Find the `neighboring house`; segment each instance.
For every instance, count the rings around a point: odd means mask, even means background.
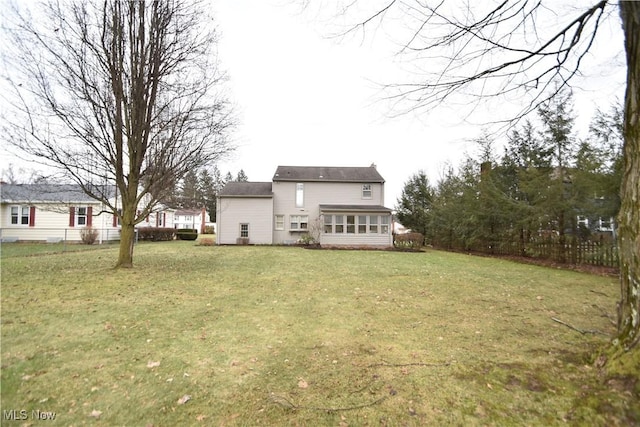
[[[316,167],[278,166],[271,182],[229,182],[219,194],[217,217],[217,244],[294,244],[304,236],[309,236],[324,246],[377,247],[385,248],[393,246],[391,209],[384,207],[384,180],[373,165],[369,167]]]
[[[100,202],[87,196],[77,185],[69,184],[11,184],[1,183],[0,188],[0,237],[3,242],[16,241],[45,241],[49,242],[66,241],[81,241],[80,231],[87,226],[98,230],[98,242],[120,239],[118,219]],[[148,216],[138,227],[151,226],[164,226],[163,224],[173,224],[173,210],[163,209]]]
[[[187,228],[192,229],[197,229],[199,233],[203,234],[205,231],[205,227],[207,224],[208,215],[204,207],[201,209],[180,209],[175,212],[174,217],[174,228],[179,229],[183,229]]]
[[[136,225],[137,228],[142,227],[151,227],[168,228],[172,228],[175,220],[175,211],[176,210],[159,205],[155,210],[147,215],[144,220]]]

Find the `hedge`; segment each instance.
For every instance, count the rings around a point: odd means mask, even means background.
[[[180,229],[176,231],[176,235],[179,240],[196,240],[198,236],[198,230],[196,229]]]
[[[394,243],[395,247],[401,249],[420,250],[424,243],[424,238],[423,234],[415,232],[409,232],[411,233],[399,234],[394,236]]]
[[[138,234],[138,240],[145,241],[167,241],[174,240],[177,231],[173,228],[151,227],[141,227],[137,228]]]

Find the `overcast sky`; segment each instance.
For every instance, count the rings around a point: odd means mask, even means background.
[[[230,78],[231,96],[237,106],[241,123],[235,135],[238,148],[235,158],[220,165],[221,170],[236,173],[241,167],[252,181],[270,181],[278,165],[353,166],[368,166],[374,162],[386,182],[385,206],[393,208],[405,182],[418,170],[425,170],[433,184],[440,176],[444,165],[450,161],[455,167],[466,153],[473,153],[476,148],[469,140],[480,136],[483,126],[465,124],[449,110],[436,111],[427,116],[406,115],[398,118],[386,118],[389,106],[382,102],[378,83],[388,83],[402,75],[401,66],[393,55],[395,51],[382,34],[364,42],[359,39],[338,40],[328,37],[332,30],[327,24],[313,19],[313,13],[302,14],[288,2],[270,0],[214,0],[215,16],[221,33],[220,58]],[[607,67],[617,52],[622,52],[622,41],[618,38],[615,43],[601,48],[601,58],[595,58],[589,90],[576,92],[576,102],[580,115],[575,126],[585,130],[597,105],[606,110],[616,95],[623,97],[624,70],[612,74],[597,68],[605,61]],[[615,36],[620,24],[614,23],[602,33]],[[618,56],[617,61],[621,64],[625,57]]]
[[[377,33],[375,37],[339,39],[327,37],[336,29],[312,12],[300,13],[293,0],[211,0],[215,19],[220,32],[219,53],[222,67],[229,77],[228,94],[238,113],[239,125],[232,137],[238,148],[233,158],[218,165],[223,173],[244,170],[251,181],[270,181],[278,165],[322,166],[368,166],[374,163],[386,181],[385,206],[393,208],[404,184],[414,172],[425,169],[432,183],[436,183],[447,161],[456,166],[466,153],[475,153],[476,147],[470,140],[481,135],[483,126],[466,124],[451,109],[441,108],[427,115],[406,115],[388,119],[389,106],[381,101],[380,83],[401,82],[406,68],[394,54],[396,50],[380,28],[367,34]],[[613,19],[600,35],[601,43],[595,47],[585,67],[590,79],[578,84],[582,89],[575,94],[578,117],[575,130],[584,134],[596,106],[607,109],[616,96],[623,97],[624,68],[620,66],[612,72],[610,63],[624,64],[618,19]],[[484,110],[471,119],[481,122],[495,116],[496,110]],[[4,169],[10,163],[21,163],[3,152],[0,166]],[[593,3],[588,0],[574,0],[583,3]]]

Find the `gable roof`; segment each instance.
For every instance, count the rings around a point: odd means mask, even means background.
[[[201,214],[202,214],[203,209],[179,209],[175,211],[175,216],[197,216]]]
[[[384,183],[384,180],[373,165],[368,167],[319,167],[297,166],[278,166],[273,179],[274,182],[281,181],[299,181],[332,182],[351,182],[374,183]]]
[[[219,197],[272,197],[272,182],[240,182],[230,181],[232,182],[227,182],[223,189],[219,192]]]
[[[52,203],[89,202],[100,203],[88,196],[78,185],[72,184],[8,184],[4,183],[1,185],[0,198],[1,202],[5,203],[27,202],[34,203],[32,202]]]

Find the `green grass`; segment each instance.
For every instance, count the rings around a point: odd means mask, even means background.
[[[582,334],[551,319],[559,319],[580,329],[614,333],[614,327],[602,311],[613,315],[619,287],[616,279],[445,252],[407,253],[372,251],[327,251],[285,247],[206,247],[187,242],[137,244],[133,270],[112,270],[118,248],[72,253],[14,256],[5,244],[2,250],[2,410],[25,410],[31,420],[32,409],[56,413],[56,420],[45,425],[165,426],[184,425],[624,425],[640,422],[638,378],[605,376],[595,368],[589,356],[609,339],[604,334]],[[7,421],[5,412],[1,425],[19,425],[23,422]],[[177,401],[187,394],[191,399],[183,405]]]

